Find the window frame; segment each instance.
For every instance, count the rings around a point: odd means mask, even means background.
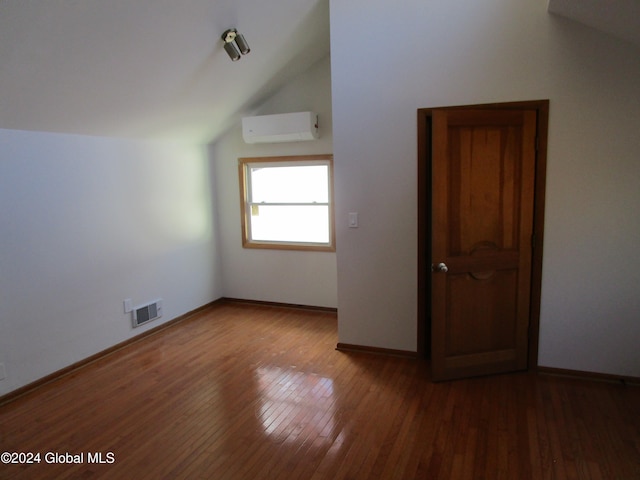
[[[320,154],[315,155],[278,156],[274,157],[246,157],[238,158],[238,169],[240,189],[242,244],[243,248],[312,251],[335,252],[335,225],[333,175],[333,154]],[[248,177],[249,167],[257,164],[261,164],[273,166],[297,164],[304,165],[306,162],[310,165],[324,164],[328,165],[328,193],[329,243],[278,241],[254,240],[250,238],[250,219],[249,184]]]

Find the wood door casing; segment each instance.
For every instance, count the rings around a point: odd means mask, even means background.
[[[534,217],[536,114],[535,110],[493,109],[475,109],[435,109],[432,113],[432,263],[446,263],[448,272],[434,272],[431,281],[432,344],[432,373],[434,380],[438,380],[527,369],[532,256],[531,252]]]

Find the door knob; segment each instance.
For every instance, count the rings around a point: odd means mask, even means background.
[[[438,263],[437,265],[433,265],[432,263],[432,271],[435,272],[440,272],[444,273],[448,272],[448,268],[446,264],[444,263]]]

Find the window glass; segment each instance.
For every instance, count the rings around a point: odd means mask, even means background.
[[[251,231],[253,240],[266,241],[305,242],[320,243],[329,243],[329,206],[268,206],[256,205],[251,211]]]
[[[291,166],[279,167],[275,166],[265,167],[254,166],[250,167],[251,181],[251,201],[258,203],[262,202],[273,203],[308,203],[317,202],[328,203],[328,165],[310,165],[306,166]]]

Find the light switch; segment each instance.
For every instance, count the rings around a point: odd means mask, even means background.
[[[356,212],[350,212],[348,215],[348,224],[349,228],[357,228],[359,227],[358,220],[358,213]]]

